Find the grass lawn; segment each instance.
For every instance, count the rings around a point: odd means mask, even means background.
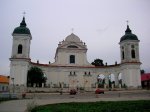
[[[138,101],[105,101],[95,102],[91,102],[81,103],[83,102],[77,103],[66,103],[52,104],[41,106],[36,107],[30,112],[150,112],[150,100],[144,101],[145,100],[142,100]]]

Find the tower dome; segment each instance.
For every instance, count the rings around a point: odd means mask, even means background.
[[[121,37],[120,42],[124,41],[125,40],[138,40],[137,36],[134,34],[132,34],[132,32],[129,27],[129,25],[127,25],[127,28],[125,32],[125,35]]]
[[[73,33],[71,34],[70,35],[66,37],[65,41],[74,42],[80,42],[80,38],[74,34]]]
[[[15,28],[13,32],[13,34],[27,34],[31,35],[29,28],[26,27],[25,17],[23,17],[23,19],[21,23],[20,22],[20,26]]]

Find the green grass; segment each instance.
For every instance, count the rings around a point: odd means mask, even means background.
[[[105,101],[97,102],[91,102],[81,103],[83,102],[79,103],[66,103],[52,104],[41,106],[36,107],[30,112],[150,112],[150,100],[144,101],[141,100],[141,101],[111,101],[103,102]]]

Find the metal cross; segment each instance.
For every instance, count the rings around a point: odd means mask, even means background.
[[[74,28],[71,29],[72,33],[74,32]]]
[[[128,26],[129,22],[127,19],[127,22],[126,20]]]
[[[23,15],[25,17],[26,12],[24,10]]]

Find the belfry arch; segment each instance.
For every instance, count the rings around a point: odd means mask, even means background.
[[[98,75],[97,78],[98,88],[104,88],[105,80],[105,76],[102,74]]]
[[[115,84],[115,75],[112,73],[108,76],[109,80],[109,88],[114,88]]]
[[[120,89],[122,86],[122,73],[119,73],[118,76],[118,83]]]

